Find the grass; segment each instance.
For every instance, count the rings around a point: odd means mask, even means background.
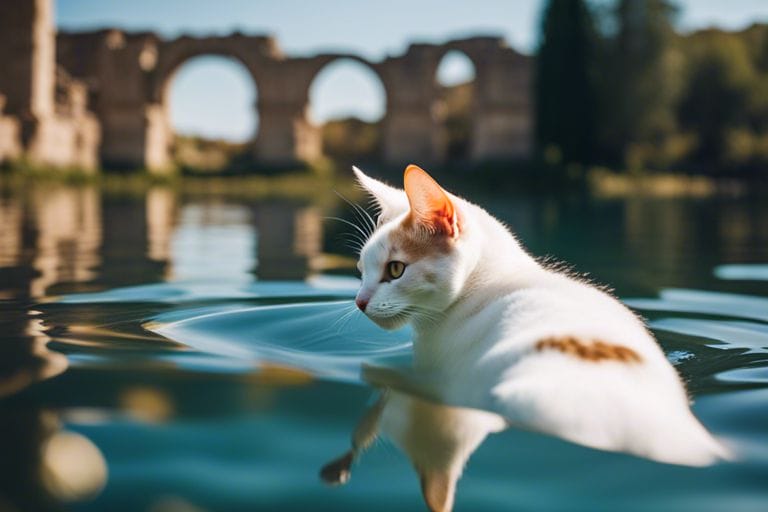
[[[63,184],[77,186],[96,186],[106,193],[114,195],[143,195],[153,187],[166,187],[187,195],[216,195],[257,199],[274,198],[291,199],[316,203],[335,200],[335,194],[325,193],[335,190],[352,199],[360,199],[360,192],[354,185],[351,172],[326,159],[312,166],[279,172],[264,172],[255,168],[252,173],[190,175],[178,172],[160,174],[142,170],[130,172],[95,172],[72,168],[43,168],[20,161],[0,172],[0,186],[14,187],[40,183]],[[458,165],[432,168],[427,169],[449,190],[468,191],[476,189],[505,190],[534,195],[579,190],[604,198],[635,196],[674,197],[705,197],[717,194],[740,195],[749,187],[760,186],[735,178],[714,178],[710,176],[648,171],[619,172],[604,168],[587,168],[571,166],[565,169],[543,168],[524,162],[483,165],[472,168]],[[374,176],[381,176],[390,183],[397,184],[402,180],[402,167],[379,165],[372,168]]]
[[[50,168],[34,166],[24,162],[17,162],[0,170],[0,185],[6,188],[22,187],[40,184],[98,187],[106,193],[114,195],[144,195],[150,188],[161,187],[169,188],[188,195],[221,195],[256,199],[273,198],[291,199],[316,202],[334,194],[325,194],[321,192],[336,190],[345,195],[354,196],[358,194],[349,179],[338,179],[338,173],[330,172],[326,166],[291,170],[272,175],[254,174],[241,174],[225,176],[200,175],[196,176],[185,176],[178,173],[158,174],[139,169],[132,172],[96,172],[73,168]]]
[[[747,185],[745,180],[729,178],[714,178],[710,176],[684,174],[665,172],[628,172],[620,173],[604,168],[590,168],[585,174],[589,190],[596,196],[601,198],[636,196],[665,197],[707,197],[719,194],[740,195],[746,193]]]

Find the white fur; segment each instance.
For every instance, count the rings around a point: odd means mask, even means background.
[[[443,403],[495,412],[513,426],[543,432],[594,448],[624,452],[666,463],[700,466],[728,457],[725,449],[711,436],[690,411],[687,394],[677,374],[644,324],[614,297],[584,282],[544,267],[527,254],[507,228],[480,207],[448,194],[461,218],[461,230],[450,253],[409,264],[401,278],[390,282],[379,282],[385,262],[405,257],[391,252],[388,236],[409,212],[406,193],[377,181],[354,169],[362,186],[371,193],[383,211],[378,227],[361,251],[360,267],[363,274],[360,294],[370,301],[365,314],[384,328],[395,328],[409,321],[414,328],[414,370],[430,376]],[[422,400],[393,392],[382,413],[381,428],[416,460],[435,458],[435,451],[446,451],[440,443],[410,446],[406,433],[418,428],[430,430],[443,423],[424,421]],[[616,361],[589,362],[555,350],[535,351],[535,344],[542,339],[564,336],[601,341],[630,348],[643,359],[639,364]],[[486,434],[501,429],[498,416],[471,410],[442,407],[461,433],[455,440],[454,461],[445,467],[460,466]],[[429,282],[424,279],[426,272],[438,277]]]

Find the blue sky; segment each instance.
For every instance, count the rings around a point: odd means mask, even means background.
[[[289,55],[307,55],[320,51],[338,51],[355,52],[373,60],[402,53],[411,41],[441,42],[447,39],[480,33],[502,35],[515,48],[528,53],[535,47],[536,31],[543,0],[481,0],[448,2],[443,0],[390,0],[383,2],[336,0],[327,2],[291,0],[56,0],[56,21],[60,29],[82,30],[113,26],[134,30],[154,30],[169,38],[182,34],[226,34],[237,29],[246,33],[269,33],[276,36],[282,49]],[[254,113],[255,91],[249,77],[239,65],[222,58],[202,57],[191,61],[180,69],[171,86],[171,108],[173,123],[178,131],[239,140],[247,138],[257,125]],[[376,119],[385,109],[381,86],[373,75],[360,65],[341,62],[326,69],[313,85],[311,92],[312,117],[319,121],[343,115],[355,114],[366,119]],[[736,30],[756,21],[768,22],[768,0],[686,0],[677,2],[683,8],[679,26],[685,31],[712,25]],[[439,75],[446,81],[459,81],[474,72],[461,57],[444,62]]]

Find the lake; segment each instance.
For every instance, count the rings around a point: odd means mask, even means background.
[[[122,511],[175,512],[281,510],[424,510],[418,478],[406,457],[388,442],[378,442],[356,464],[349,484],[334,489],[323,485],[317,475],[322,465],[347,449],[352,428],[372,399],[373,390],[360,379],[360,364],[408,361],[409,331],[383,332],[351,308],[357,284],[349,241],[350,227],[330,217],[354,220],[354,211],[330,190],[317,190],[317,201],[245,199],[214,194],[191,194],[158,185],[141,194],[109,194],[96,187],[43,183],[0,190],[0,511]],[[585,193],[535,194],[484,191],[468,196],[509,224],[534,254],[554,256],[606,285],[648,320],[664,349],[686,381],[699,419],[738,453],[740,460],[703,469],[671,466],[585,448],[536,433],[508,430],[489,437],[472,456],[457,490],[456,510],[768,511],[768,196],[748,192],[692,197],[609,197]]]

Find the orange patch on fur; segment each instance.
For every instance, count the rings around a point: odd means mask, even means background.
[[[538,341],[535,346],[536,351],[552,350],[556,350],[590,362],[615,361],[626,363],[638,363],[643,360],[638,353],[628,347],[610,344],[597,340],[585,342],[574,337],[567,336],[556,338],[548,338]]]

